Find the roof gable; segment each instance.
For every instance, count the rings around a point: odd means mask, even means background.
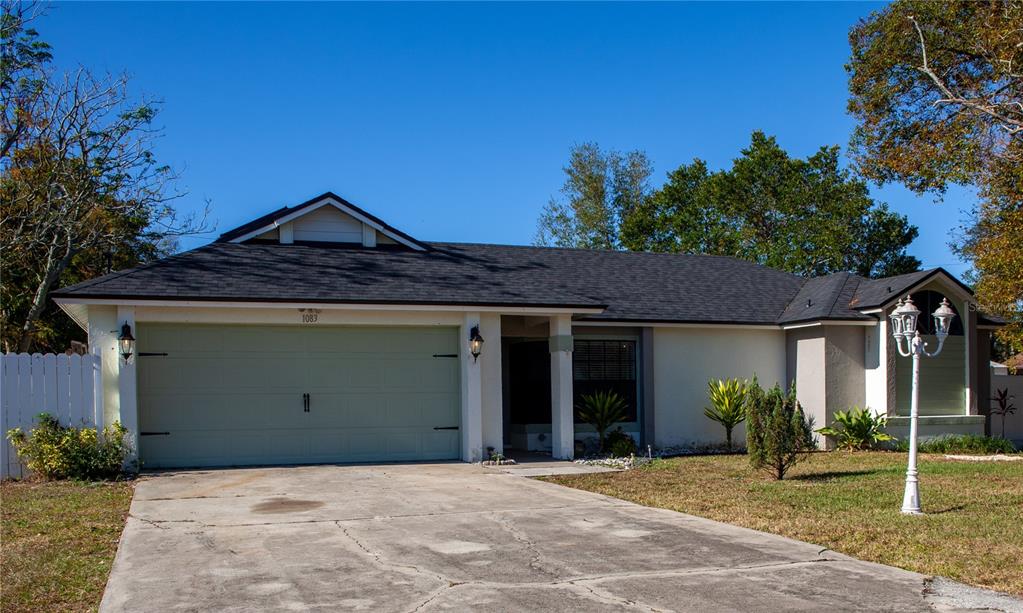
[[[425,251],[428,246],[333,193],[327,192],[317,197],[293,207],[284,207],[222,234],[216,242],[242,243],[255,239],[270,239],[285,243],[298,241],[352,243],[372,247],[378,243],[403,245],[414,250]]]

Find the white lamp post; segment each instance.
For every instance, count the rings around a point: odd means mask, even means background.
[[[917,329],[917,321],[920,313],[909,296],[904,300],[900,300],[896,308],[889,317],[899,354],[904,357],[912,356],[912,386],[910,420],[910,437],[909,456],[903,504],[901,511],[905,514],[921,514],[918,485],[917,450],[920,356],[936,357],[941,351],[955,313],[945,297],[933,315],[938,346],[934,353],[926,352],[926,345]],[[903,339],[907,345],[904,349]]]

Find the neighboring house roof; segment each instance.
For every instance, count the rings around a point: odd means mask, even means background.
[[[457,243],[424,243],[400,233],[417,248],[394,245],[373,247],[318,243],[281,244],[258,240],[237,240],[329,197],[396,233],[400,231],[330,193],[294,207],[285,207],[221,235],[217,242],[149,264],[87,281],[54,292],[54,298],[251,302],[557,307],[587,311],[584,320],[773,325],[829,320],[872,321],[878,317],[861,311],[881,307],[943,271],[938,269],[873,280],[844,272],[808,279],[732,257]]]

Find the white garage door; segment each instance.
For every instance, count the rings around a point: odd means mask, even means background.
[[[139,323],[137,348],[140,353],[167,353],[139,357],[140,454],[145,468],[406,460],[456,459],[459,454],[459,370],[457,328],[369,327],[222,326]]]

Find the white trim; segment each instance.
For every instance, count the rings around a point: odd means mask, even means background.
[[[291,213],[259,228],[228,241],[234,243],[243,242],[285,224],[314,211],[328,204],[332,206],[394,240],[415,250],[426,251],[423,247],[408,239],[385,228],[380,224],[328,196],[316,203],[307,206]]]
[[[270,302],[192,301],[121,299],[62,298],[53,299],[63,309],[65,305],[103,305],[153,307],[212,308],[253,308],[288,309],[303,308],[374,311],[417,311],[498,312],[506,314],[598,314],[603,312],[604,308],[590,307],[569,308],[563,307],[496,306],[407,304],[339,303]]]
[[[924,288],[929,284],[940,278],[946,281],[948,288],[953,295],[952,298],[961,300],[971,304],[973,303],[973,296],[961,288],[958,284],[955,279],[943,271],[929,278],[894,295],[892,299],[882,304],[881,310],[884,310],[906,295],[909,295]],[[868,311],[860,311],[865,313]]]
[[[371,226],[363,222],[362,229],[362,246],[371,248],[377,246],[376,235],[375,229]]]
[[[789,330],[813,327],[830,326],[852,326],[873,327],[877,325],[879,321],[844,321],[840,320],[832,321],[825,320],[796,324],[786,325],[782,325],[780,329]]]
[[[56,301],[58,307],[68,315],[79,327],[88,333],[88,310],[86,305],[82,304],[70,303],[66,304]]]
[[[573,326],[580,327],[635,327],[639,328],[650,327],[681,328],[703,328],[728,329],[773,330],[781,330],[782,326],[775,324],[717,324],[712,322],[702,323],[684,323],[637,321],[609,321],[573,320]]]
[[[293,244],[294,240],[294,228],[292,224],[288,223],[280,225],[274,222],[275,227],[279,225],[279,242],[282,244]]]

